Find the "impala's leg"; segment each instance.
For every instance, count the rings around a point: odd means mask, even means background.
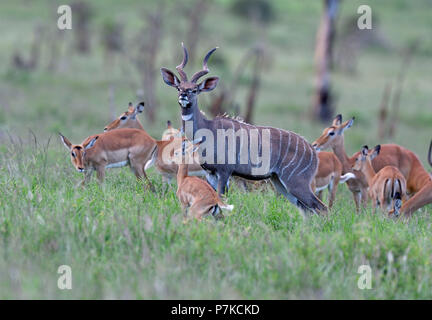
[[[408,217],[412,217],[410,216],[417,210],[426,205],[430,203],[432,203],[432,181],[428,183],[413,196],[408,200],[404,202],[401,208],[401,213]]]
[[[353,196],[356,208],[356,212],[358,213],[360,212],[360,208],[361,194],[360,192],[352,191]]]
[[[329,202],[328,207],[331,208],[332,208],[335,198],[339,182],[340,178],[336,177],[330,181],[329,186]],[[321,201],[321,198],[320,199]]]
[[[84,178],[82,182],[80,184],[81,187],[84,187],[90,180],[94,170],[92,169],[94,168],[89,168],[85,171],[84,176]]]
[[[103,183],[105,176],[105,165],[100,165],[96,167],[97,178],[101,184],[102,183]]]

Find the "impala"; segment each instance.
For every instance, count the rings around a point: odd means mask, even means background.
[[[377,145],[373,150],[369,151],[367,146],[363,147],[356,159],[353,169],[363,172],[369,186],[369,196],[372,200],[372,204],[374,208],[381,206],[382,211],[387,210],[388,213],[392,207],[393,208],[397,199],[404,201],[406,194],[406,180],[402,173],[395,166],[386,166],[384,167],[376,173],[372,165],[372,161],[380,152],[381,146]]]
[[[188,176],[188,170],[189,164],[185,161],[180,159],[179,163],[179,167],[177,175],[177,182],[178,186],[176,195],[180,202],[182,207],[182,210],[186,219],[188,215],[199,220],[205,215],[210,214],[216,218],[223,217],[220,209],[225,209],[229,211],[233,210],[234,206],[226,204],[222,201],[214,189],[205,181],[197,177]],[[190,148],[182,152],[181,148],[175,152],[177,158],[179,153],[184,156],[187,153],[191,153]]]
[[[144,130],[143,126],[137,117],[138,113],[142,113],[144,109],[144,102],[141,102],[134,108],[131,102],[129,102],[128,111],[123,113],[116,119],[109,124],[104,128],[104,132],[116,129],[125,128],[133,128],[137,129]]]
[[[356,175],[356,178],[347,181],[348,188],[353,194],[357,212],[359,212],[361,202],[366,203],[367,201],[367,190],[368,186],[362,172],[353,172],[352,167],[355,161],[356,156],[350,157],[346,154],[344,143],[344,138],[343,134],[345,130],[351,127],[354,121],[354,118],[342,123],[342,116],[338,114],[333,121],[332,125],[324,130],[322,135],[311,144],[317,150],[322,150],[331,148],[336,156],[342,164],[342,174],[352,173]]]
[[[342,176],[342,165],[341,163],[334,153],[322,151],[318,153],[319,162],[318,169],[315,178],[313,188],[318,194],[318,198],[322,199],[322,194],[323,190],[327,188],[329,191],[329,201],[328,206],[330,209],[333,205],[335,197],[337,190],[338,184],[343,183],[351,179],[356,178],[354,174],[349,172]]]
[[[144,178],[150,187],[153,188],[144,170],[145,163],[149,160],[152,153],[155,147],[154,139],[148,135],[145,131],[136,129],[117,129],[119,130],[110,131],[96,135],[92,135],[83,141],[81,145],[72,144],[66,137],[59,133],[61,140],[70,153],[72,163],[79,172],[85,172],[85,176],[82,185],[88,182],[93,172],[96,171],[98,180],[103,183],[105,175],[105,168],[123,167],[128,164],[138,179]]]
[[[173,141],[167,136],[170,134],[174,135],[180,132],[172,127],[170,121],[168,121],[168,126],[169,134],[164,135],[169,139],[158,141],[153,139],[146,142],[152,145],[153,151],[149,160],[146,164],[144,170],[146,170],[155,165],[157,170],[162,176],[163,182],[169,182],[177,175],[178,166],[171,158],[173,155],[173,150],[180,148],[182,139],[177,137]],[[121,128],[135,128],[145,132],[143,127],[137,117],[137,113],[142,113],[144,109],[144,102],[140,102],[135,108],[129,102],[129,110],[123,113],[115,120],[106,126],[104,130],[105,132]],[[196,163],[191,165],[189,169],[191,174],[204,176],[205,173],[197,160]]]
[[[176,138],[172,137],[168,140],[156,141],[157,147],[153,153],[151,159],[147,162],[145,166],[145,171],[152,166],[155,165],[156,169],[161,173],[163,181],[167,183],[171,182],[172,178],[176,177],[179,168],[178,165],[174,159],[174,152],[181,149],[182,143],[182,138]],[[197,153],[194,153],[193,163],[189,164],[188,171],[190,175],[199,176],[205,176],[205,171],[201,167],[198,157]]]
[[[405,178],[407,182],[407,194],[413,194],[411,198],[402,204],[401,212],[410,217],[413,212],[427,204],[432,202],[432,179],[416,155],[411,151],[401,146],[394,144],[381,144],[380,154],[372,160],[372,164],[373,168],[376,172],[389,165],[398,168]],[[343,134],[345,129],[350,126],[349,122],[342,123],[342,116],[338,115],[334,120],[332,126],[324,129],[323,134],[312,144],[316,149],[321,150],[331,147],[342,163],[343,167],[343,173],[349,172],[354,164],[355,160],[360,152],[356,152],[351,158],[347,156],[344,149],[343,138]],[[361,176],[361,172],[356,171],[355,174],[362,179],[350,179],[347,183],[351,191],[356,195],[360,190],[355,188],[354,184],[360,184],[365,178]]]
[[[209,51],[203,61],[203,68],[192,76],[189,81],[184,69],[188,60],[188,52],[183,45],[183,61],[176,68],[180,76],[180,80],[172,71],[161,67],[162,78],[166,84],[178,89],[178,97],[183,123],[183,131],[191,142],[202,135],[205,139],[200,146],[200,157],[201,165],[207,172],[207,180],[220,195],[225,193],[230,176],[238,176],[251,180],[261,180],[270,178],[276,189],[303,212],[307,211],[316,213],[327,212],[327,207],[315,196],[310,187],[318,166],[318,158],[316,152],[306,140],[293,132],[272,127],[256,126],[224,116],[219,116],[212,120],[208,120],[199,108],[197,98],[200,93],[214,90],[219,80],[219,77],[208,77],[198,84],[198,80],[209,72],[207,64],[209,58],[216,48]],[[224,143],[227,139],[233,143]],[[240,143],[235,142],[240,139]]]
[[[180,131],[177,129],[173,128],[170,120],[168,120],[167,123],[167,129],[163,132],[162,136],[162,140],[170,140],[171,137],[181,137]]]

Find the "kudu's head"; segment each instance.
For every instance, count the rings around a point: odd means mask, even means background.
[[[84,172],[85,170],[85,163],[84,159],[86,151],[87,150],[93,147],[95,143],[98,138],[98,136],[93,137],[87,144],[83,145],[79,145],[73,144],[64,136],[63,136],[60,132],[59,135],[64,145],[68,150],[70,153],[71,157],[71,161],[75,168],[80,172]]]
[[[143,127],[137,117],[138,113],[142,113],[144,109],[144,102],[140,102],[135,108],[132,104],[133,103],[129,102],[128,111],[123,113],[116,119],[109,124],[104,128],[104,132],[116,129],[125,128],[134,128],[143,130]]]
[[[372,168],[372,164],[371,162],[380,152],[381,147],[382,146],[378,145],[371,150],[368,149],[368,146],[363,146],[359,154],[356,158],[353,168],[354,170],[363,171],[366,165],[370,165]]]
[[[334,119],[331,126],[324,129],[322,135],[313,142],[312,145],[317,151],[324,150],[339,145],[343,145],[343,134],[345,130],[351,127],[354,121],[354,117],[348,121],[342,122],[342,114],[338,114]]]
[[[176,88],[178,91],[178,102],[181,108],[182,118],[185,121],[191,120],[194,114],[194,110],[198,108],[197,97],[199,93],[213,90],[217,85],[219,78],[217,77],[209,77],[198,84],[197,81],[209,72],[207,65],[208,60],[211,55],[217,48],[214,48],[207,53],[203,61],[203,69],[193,74],[193,75],[189,81],[184,69],[188,61],[188,52],[182,42],[183,52],[184,54],[182,63],[176,67],[177,70],[180,76],[180,79],[171,71],[165,68],[161,68],[161,71],[164,82],[169,85]]]

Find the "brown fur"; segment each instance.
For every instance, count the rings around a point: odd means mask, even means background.
[[[189,215],[194,218],[201,220],[204,215],[209,214],[218,214],[217,209],[218,207],[222,209],[232,210],[232,206],[224,204],[217,193],[207,182],[197,177],[188,176],[188,164],[180,164],[177,176],[177,182],[178,186],[176,195],[180,202],[185,215],[187,218],[187,210],[189,210]]]
[[[394,166],[385,166],[376,173],[372,165],[372,159],[375,158],[378,152],[376,148],[368,152],[367,147],[363,147],[363,151],[359,154],[353,167],[356,170],[360,170],[365,176],[369,186],[369,197],[371,198],[373,206],[376,207],[380,205],[383,211],[389,210],[394,207],[395,195],[399,193],[402,201],[404,201],[406,197],[406,180],[402,173]]]
[[[149,159],[156,146],[155,140],[142,130],[134,129],[119,129],[114,131],[110,131],[96,135],[93,135],[87,138],[79,145],[72,145],[68,139],[61,135],[61,137],[65,145],[70,151],[75,153],[75,157],[71,155],[72,164],[81,172],[85,171],[85,178],[82,184],[88,183],[94,169],[97,173],[97,177],[100,182],[103,182],[105,175],[105,168],[106,166],[126,161],[138,179],[144,178],[151,187],[151,183],[145,173],[144,168],[145,164]],[[91,147],[86,149],[91,143],[95,144]]]
[[[323,151],[318,153],[319,162],[318,167],[317,173],[316,173],[313,186],[314,193],[316,188],[323,188],[328,187],[329,191],[329,202],[328,206],[330,209],[333,205],[338,186],[342,175],[342,164],[333,152],[325,152]],[[322,194],[323,190],[318,191],[318,198],[322,199]]]

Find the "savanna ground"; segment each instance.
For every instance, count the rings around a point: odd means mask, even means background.
[[[128,101],[137,101],[129,80],[139,78],[136,69],[120,57],[107,69],[98,36],[107,19],[125,23],[125,40],[132,41],[142,28],[144,14],[156,6],[151,1],[92,1],[94,8],[92,54],[80,55],[73,52],[71,31],[65,31],[59,67],[54,72],[46,67],[49,53],[42,47],[40,66],[32,72],[18,71],[11,67],[11,55],[17,47],[25,55],[29,52],[35,24],[56,28],[58,1],[26,1],[20,0],[0,3],[0,118],[0,299],[43,298],[67,299],[71,298],[216,299],[245,298],[274,299],[309,298],[352,299],[432,299],[432,206],[425,207],[406,223],[389,219],[380,214],[372,215],[370,207],[356,215],[351,195],[345,185],[339,187],[336,204],[328,217],[313,217],[305,221],[293,206],[267,189],[245,193],[235,186],[229,191],[227,202],[235,205],[235,210],[222,221],[207,219],[201,223],[183,224],[180,207],[175,195],[175,182],[165,193],[160,176],[152,169],[149,176],[157,188],[157,193],[146,193],[127,168],[108,171],[105,183],[101,186],[94,181],[84,189],[75,187],[82,177],[72,167],[68,154],[56,135],[59,130],[74,142],[81,142],[86,136],[99,132],[111,118],[108,110],[110,85],[115,87],[114,97],[116,112],[124,111]],[[395,78],[402,62],[401,50],[420,38],[420,44],[407,71],[396,135],[391,141],[413,149],[426,166],[426,154],[432,131],[432,75],[431,1],[370,1],[381,32],[390,43],[390,49],[370,47],[360,53],[356,75],[336,71],[331,75],[337,97],[337,111],[346,117],[356,116],[355,125],[346,133],[345,144],[350,155],[365,144],[372,146],[390,141],[377,139],[377,112],[385,82]],[[321,1],[281,1],[272,1],[276,14],[266,31],[270,62],[263,73],[254,122],[294,130],[312,142],[321,132],[323,125],[310,120],[308,114],[314,88],[314,52],[315,36],[321,12]],[[221,85],[229,85],[232,71],[261,30],[231,13],[229,0],[219,0],[212,5],[212,11],[205,18],[198,52],[201,56],[209,48],[217,44],[220,48],[215,55],[224,63],[210,63],[211,74],[221,76]],[[164,85],[157,71],[157,96],[159,103],[156,122],[150,123],[140,116],[150,134],[159,138],[169,118],[179,127],[180,119],[175,90]],[[156,68],[163,66],[174,69],[181,57],[180,44],[185,27],[185,18],[177,17],[165,20],[162,48]],[[61,265],[72,266],[73,290],[59,290],[57,268]],[[360,290],[357,285],[359,265],[369,265],[372,269],[372,290]],[[356,13],[357,7],[365,1],[343,1],[339,22]],[[249,68],[240,84],[238,102],[243,104],[251,72]],[[206,110],[210,99],[203,94],[200,98],[202,109]],[[199,68],[200,55],[193,66]]]

